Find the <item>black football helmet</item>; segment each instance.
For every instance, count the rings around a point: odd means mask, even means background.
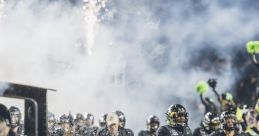
[[[65,114],[61,115],[59,119],[61,124],[69,123],[70,124],[69,116]]]
[[[21,112],[19,108],[14,106],[11,106],[9,109],[11,120],[11,125],[13,128],[19,126],[21,122],[22,116],[21,117]]]
[[[11,120],[10,113],[6,106],[0,103],[0,122],[4,121],[8,127],[9,126],[11,125]]]
[[[55,123],[56,122],[55,115],[53,113],[49,112],[47,114],[47,118],[48,122]]]
[[[146,122],[147,126],[147,127],[150,131],[151,133],[156,132],[159,127],[160,123],[159,118],[158,117],[154,115],[150,115],[147,120]]]
[[[117,110],[114,112],[118,115],[120,124],[121,124],[121,127],[124,128],[126,123],[126,118],[123,112],[122,112],[118,110]]]
[[[85,113],[84,118],[85,121],[87,126],[92,126],[94,123],[94,115],[91,113]]]
[[[106,113],[107,114],[102,114],[99,119],[99,125],[101,128],[105,128],[106,126],[106,119],[108,114]]]
[[[220,127],[220,118],[218,114],[210,112],[209,112],[207,113],[206,113],[202,122],[202,128],[203,126],[205,130],[209,132],[215,131],[219,129]]]
[[[76,115],[76,119],[77,121],[80,120],[84,120],[84,115],[80,113],[77,113]]]
[[[171,105],[168,109],[167,113],[166,114],[166,120],[169,125],[179,125],[184,126],[188,125],[188,113],[185,108],[182,105],[178,104],[174,104],[176,105]]]
[[[223,113],[222,111],[221,117],[220,117],[223,129],[228,131],[237,130],[239,129],[238,124],[238,123],[235,113],[234,113],[231,111],[224,111]]]
[[[213,78],[212,78],[207,81],[207,82],[211,88],[215,88],[217,84],[217,80]]]

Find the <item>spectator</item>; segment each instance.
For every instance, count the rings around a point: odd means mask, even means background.
[[[7,108],[2,104],[0,104],[0,136],[15,136],[15,133],[11,130],[11,126],[10,121],[11,123],[10,114]]]

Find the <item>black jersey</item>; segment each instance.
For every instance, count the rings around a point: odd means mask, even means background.
[[[169,125],[167,125],[159,127],[158,131],[157,132],[157,136],[192,136],[192,132],[190,128],[187,126],[176,126],[178,125],[173,126]]]

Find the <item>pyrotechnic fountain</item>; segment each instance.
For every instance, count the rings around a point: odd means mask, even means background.
[[[85,29],[85,36],[86,40],[85,41],[84,46],[87,50],[88,55],[91,55],[94,46],[95,32],[98,27],[100,20],[98,17],[100,10],[100,9],[105,8],[107,0],[84,0],[84,4],[83,9],[84,13]]]

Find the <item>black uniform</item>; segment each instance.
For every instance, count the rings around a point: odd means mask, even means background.
[[[156,135],[155,131],[154,133],[152,133],[148,130],[143,131],[145,130],[143,130],[139,132],[138,136],[156,136]]]
[[[16,136],[16,134],[12,131],[10,130],[8,134],[8,136]]]
[[[134,136],[134,134],[131,130],[123,128],[120,128],[118,134],[115,136]],[[106,129],[101,129],[103,130],[99,131],[97,136],[111,136],[107,128],[104,128]]]
[[[24,135],[24,125],[22,124],[21,123],[18,127],[17,131],[17,135],[22,136]]]
[[[193,133],[193,136],[209,136],[210,132],[205,130],[204,128],[200,127],[198,128],[196,128]]]
[[[132,130],[130,129],[124,128],[119,129],[122,131],[126,131],[127,136],[134,136],[134,134]]]
[[[84,127],[80,127],[76,132],[75,136],[96,136],[98,131],[98,127],[90,127],[82,126]]]
[[[48,135],[51,136],[62,136],[62,131],[60,126],[54,126],[51,128],[52,129],[48,131]]]
[[[157,136],[192,136],[192,132],[190,128],[187,126],[184,127],[179,125],[173,125],[175,126],[168,125],[163,126],[159,127],[159,128],[157,132]]]
[[[220,132],[215,132],[210,135],[212,136],[226,136],[226,134],[222,131]],[[242,132],[240,133],[236,131],[234,135],[235,136],[248,136],[248,135]]]
[[[102,136],[106,134],[108,130],[106,129],[108,128],[102,128],[104,129],[100,129],[97,134],[97,136]]]

